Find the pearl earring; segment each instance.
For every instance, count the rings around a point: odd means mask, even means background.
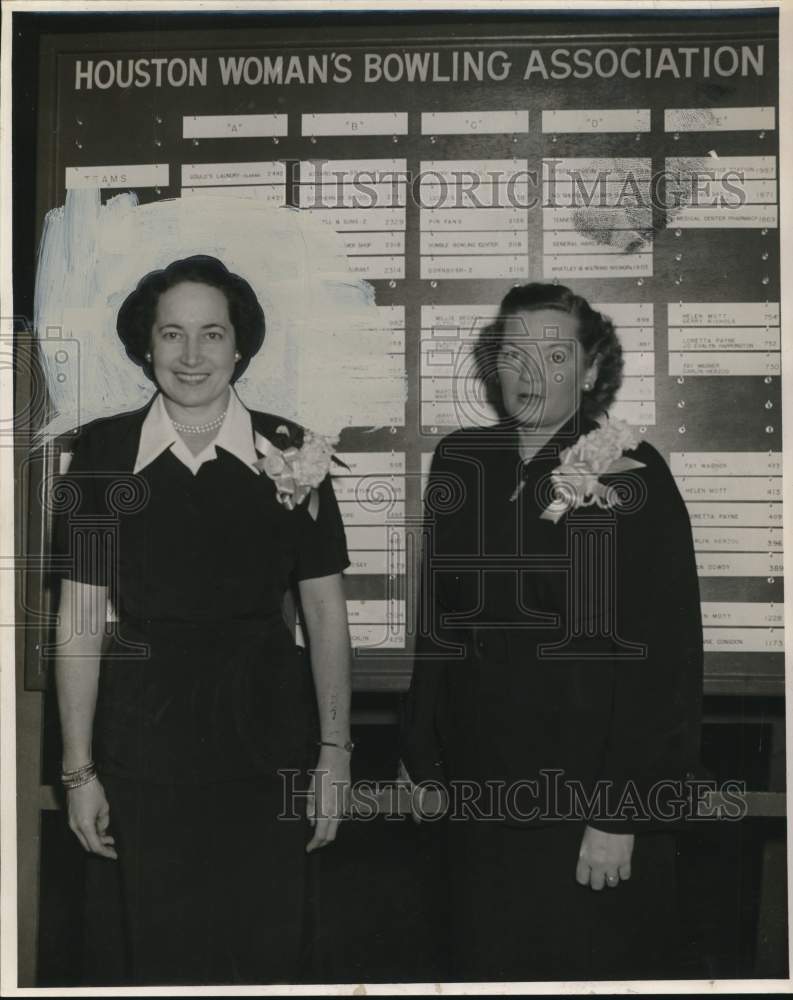
[[[241,356],[240,352],[236,351],[235,354],[235,358],[237,361],[241,360]]]
[[[588,392],[592,389],[592,385],[589,381],[585,381],[583,384],[583,390]]]
[[[151,362],[152,358],[152,356],[151,352],[146,352],[145,355],[145,359],[147,362]]]

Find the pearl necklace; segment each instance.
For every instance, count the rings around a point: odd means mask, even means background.
[[[171,421],[175,429],[180,432],[190,434],[200,434],[209,432],[215,430],[221,426],[225,418],[227,411],[227,407],[220,415],[211,421],[203,424],[186,424],[178,422],[171,417]]]

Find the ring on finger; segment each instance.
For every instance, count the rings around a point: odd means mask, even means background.
[[[616,885],[619,880],[618,876],[614,874],[609,874],[606,878],[607,882],[611,885]]]

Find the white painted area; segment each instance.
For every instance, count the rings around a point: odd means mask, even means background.
[[[359,322],[356,323],[356,328],[361,330],[366,329],[373,329],[381,332],[394,331],[400,332],[404,335],[405,320],[404,313],[404,306],[398,305],[375,307],[376,325],[372,327],[363,325]],[[367,322],[373,314],[370,310],[366,315]],[[355,322],[352,316],[349,321]],[[404,351],[404,343],[400,350]]]
[[[352,273],[372,280],[383,280],[388,279],[393,280],[405,278],[405,265],[404,256],[349,256],[349,265]]]
[[[407,199],[406,182],[395,179],[387,182],[374,182],[367,180],[362,175],[360,180],[347,184],[337,184],[330,182],[323,184],[306,183],[298,186],[298,203],[301,208],[325,210],[329,209],[350,208],[358,210],[387,209],[404,207]]]
[[[201,196],[138,205],[134,194],[124,192],[102,205],[98,188],[68,191],[65,206],[47,213],[38,264],[34,318],[50,392],[57,414],[44,433],[59,433],[98,417],[135,409],[145,404],[156,388],[127,357],[114,328],[118,309],[143,275],[196,252],[215,256],[251,283],[264,309],[268,329],[263,347],[235,386],[246,405],[295,420],[321,433],[334,434],[346,425],[365,426],[404,421],[405,369],[392,365],[391,376],[373,380],[367,373],[390,364],[389,341],[370,285],[353,274],[337,234],[308,213],[289,208],[273,209],[255,199]],[[60,355],[65,339],[79,346]]]
[[[286,207],[286,195],[284,186],[275,184],[257,184],[255,185],[207,186],[195,187],[182,187],[181,192],[182,197],[204,196],[256,199],[272,208]]]

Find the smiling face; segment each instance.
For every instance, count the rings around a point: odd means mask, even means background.
[[[497,359],[497,372],[504,407],[508,415],[524,426],[539,431],[556,428],[566,421],[580,405],[584,381],[594,382],[597,367],[588,364],[578,338],[578,319],[568,313],[552,309],[533,310],[506,317],[504,333]]]
[[[183,282],[160,294],[151,333],[152,366],[156,381],[167,401],[171,403],[172,417],[194,423],[212,419],[223,411],[227,398],[226,393],[236,365],[236,339],[229,315],[227,299],[223,292],[212,286],[195,282]]]

